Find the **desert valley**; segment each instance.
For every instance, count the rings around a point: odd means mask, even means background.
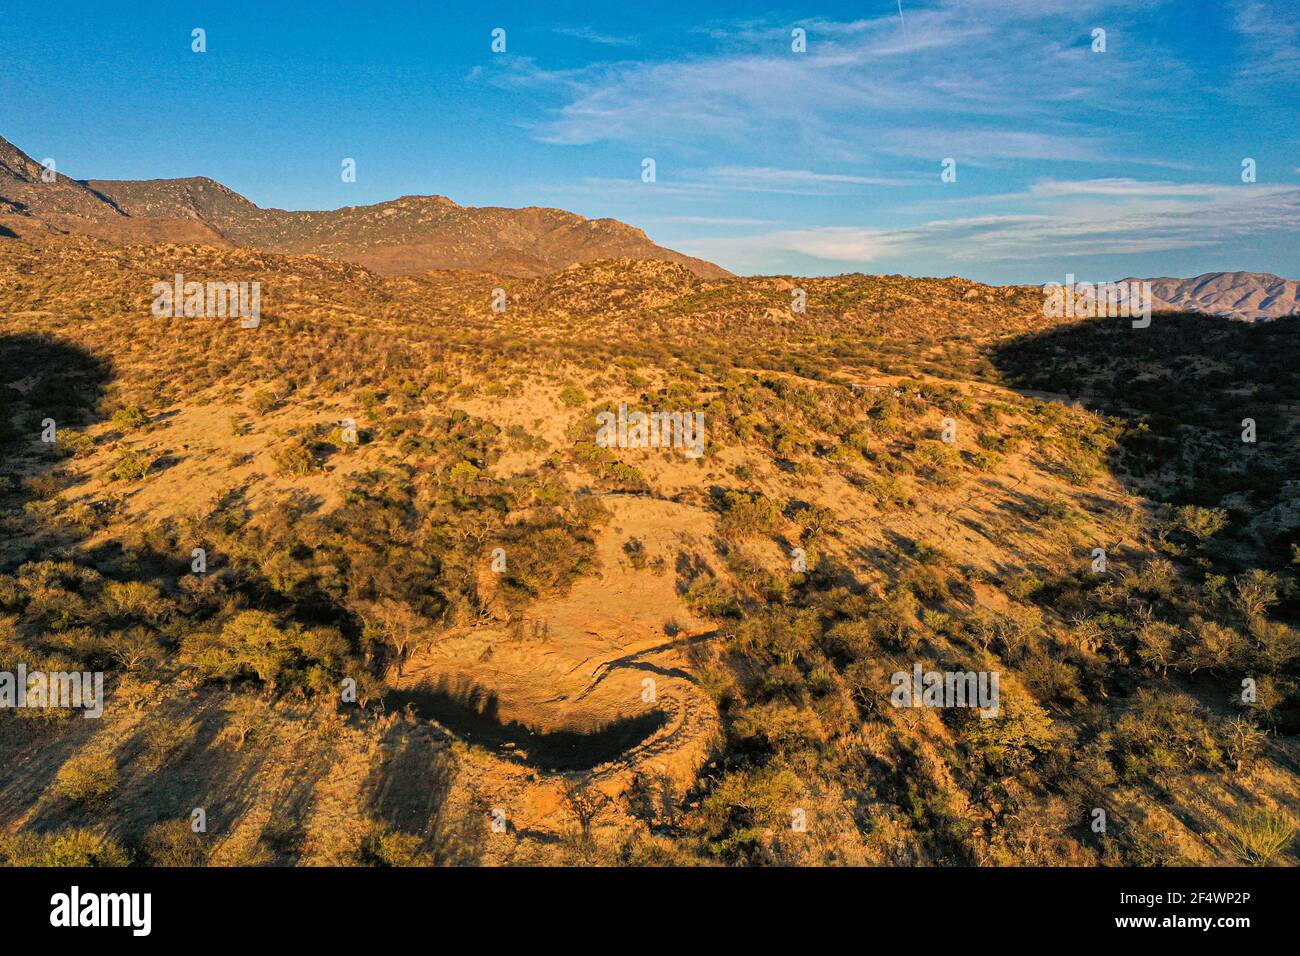
[[[103,673],[102,717],[36,707],[0,713],[0,862],[19,865],[841,864],[880,865],[1294,864],[1300,801],[1300,467],[1296,281],[1232,272],[1155,283],[1155,316],[1145,329],[1124,318],[1050,318],[1040,287],[894,275],[744,276],[657,245],[636,227],[549,209],[474,208],[429,195],[317,213],[262,209],[213,180],[85,181],[54,174],[0,139],[0,671]],[[920,698],[928,675],[996,675],[996,711]],[[256,322],[231,303],[210,315],[211,286],[257,288]],[[653,442],[626,425],[630,413],[665,416]],[[155,288],[176,282],[178,302],[162,313]]]

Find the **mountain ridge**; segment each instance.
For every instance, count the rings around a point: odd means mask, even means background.
[[[608,217],[589,219],[561,209],[533,206],[519,208],[462,206],[444,195],[404,196],[374,204],[346,206],[333,210],[293,211],[260,207],[229,187],[207,176],[141,180],[73,179],[57,172],[52,183],[41,180],[44,167],[0,136],[0,235],[42,242],[59,235],[78,234],[113,243],[168,242],[253,247],[291,254],[320,254],[356,262],[384,275],[414,274],[434,269],[468,269],[521,277],[536,277],[583,262],[617,257],[677,262],[701,278],[722,278],[732,274],[717,265],[655,244],[641,229]]]
[[[1151,282],[1153,310],[1195,312],[1248,321],[1274,319],[1300,313],[1300,280],[1287,279],[1272,273],[1241,271],[1217,271],[1186,278],[1171,277],[1127,278],[1122,282]]]

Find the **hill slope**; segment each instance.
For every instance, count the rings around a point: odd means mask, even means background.
[[[382,203],[324,211],[290,211],[261,208],[216,181],[203,177],[154,180],[74,180],[60,174],[52,184],[41,181],[42,166],[0,137],[0,234],[38,240],[62,234],[82,234],[113,243],[168,242],[255,247],[286,253],[315,253],[360,263],[382,274],[412,274],[434,269],[468,269],[517,276],[538,276],[581,262],[620,257],[680,263],[701,278],[719,278],[730,274],[716,265],[655,245],[642,230],[612,219],[588,219],[563,210],[544,208],[463,207],[443,196],[408,196]]]
[[[1286,279],[1270,273],[1239,272],[1212,272],[1185,279],[1166,277],[1138,280],[1129,279],[1123,281],[1148,281],[1152,284],[1153,309],[1204,313],[1242,320],[1273,319],[1300,313],[1300,281]]]
[[[101,720],[0,714],[0,862],[37,858],[83,827],[149,863],[736,863],[830,864],[1224,863],[1261,858],[1249,827],[1300,815],[1300,594],[1295,587],[1299,452],[1293,435],[1300,374],[1294,322],[1235,323],[1199,316],[1138,331],[1125,321],[1060,322],[1043,316],[1040,290],[888,276],[701,279],[677,263],[603,259],[532,279],[449,271],[388,278],[336,259],[197,245],[107,248],[75,237],[40,250],[12,242],[0,269],[0,660],[107,670],[108,702]],[[171,274],[261,283],[263,322],[153,316],[151,283]],[[914,669],[1000,674],[1000,714],[987,720],[962,707],[898,707],[890,676]],[[597,414],[620,406],[704,415],[704,451],[598,445]],[[209,833],[188,831],[192,807],[208,807]],[[1241,416],[1258,421],[1258,441],[1241,442]],[[807,291],[807,312],[790,310],[794,284]],[[58,423],[57,443],[39,441],[46,417]],[[1258,701],[1241,700],[1244,676],[1258,682]],[[1089,827],[1095,807],[1107,810],[1107,833]],[[507,313],[491,310],[496,285],[507,290]]]

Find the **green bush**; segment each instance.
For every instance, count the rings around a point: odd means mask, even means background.
[[[559,393],[559,400],[565,405],[574,408],[581,408],[587,403],[588,397],[584,391],[575,385],[567,385]]]
[[[109,795],[117,786],[118,778],[116,764],[110,756],[94,756],[87,755],[71,758],[59,770],[55,779],[55,789],[58,794],[75,803],[88,803],[97,801]]]
[[[42,834],[20,833],[0,837],[0,865],[22,867],[124,867],[130,864],[130,856],[115,840],[101,831],[81,828],[71,828],[60,831]]]
[[[775,533],[781,526],[783,519],[782,510],[776,502],[759,495],[751,496],[735,490],[725,494],[724,503],[726,509],[719,524],[719,532],[725,538],[734,540]]]
[[[110,473],[111,479],[134,482],[143,479],[149,470],[150,462],[143,456],[134,452],[128,452],[121,457]]]
[[[140,428],[147,424],[149,420],[148,416],[139,406],[129,405],[119,409],[113,414],[111,420],[113,424],[125,430],[132,430]]]

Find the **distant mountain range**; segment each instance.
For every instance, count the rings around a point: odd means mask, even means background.
[[[1243,320],[1273,319],[1300,313],[1300,281],[1286,279],[1270,273],[1240,272],[1211,272],[1187,279],[1166,277],[1137,280],[1131,278],[1123,281],[1146,281],[1151,283],[1153,310],[1197,312]]]
[[[262,208],[222,184],[206,177],[146,180],[75,180],[58,173],[46,183],[41,165],[0,136],[0,238],[15,237],[38,243],[61,235],[83,235],[114,244],[165,243],[250,247],[291,254],[317,254],[355,262],[383,275],[415,274],[436,269],[478,270],[519,277],[542,276],[577,264],[606,259],[660,260],[681,265],[701,279],[715,279],[732,275],[720,266],[656,245],[639,229],[614,219],[590,219],[554,208],[464,207],[443,196],[410,196],[366,206],[352,206],[330,211],[290,211]],[[1194,311],[1242,320],[1270,319],[1300,313],[1300,282],[1266,273],[1214,272],[1187,279],[1164,277],[1133,281],[1151,282],[1154,310]]]
[[[547,208],[464,207],[443,196],[408,196],[382,203],[316,212],[263,209],[216,181],[203,177],[135,181],[75,180],[58,173],[52,182],[42,181],[43,166],[0,137],[0,235],[37,241],[62,234],[86,235],[113,243],[162,242],[247,246],[291,254],[319,254],[356,262],[382,274],[412,274],[434,269],[468,269],[525,277],[546,274],[579,263],[618,257],[676,262],[702,278],[720,278],[731,274],[717,265],[656,245],[641,230],[613,219],[588,219],[563,210]]]

